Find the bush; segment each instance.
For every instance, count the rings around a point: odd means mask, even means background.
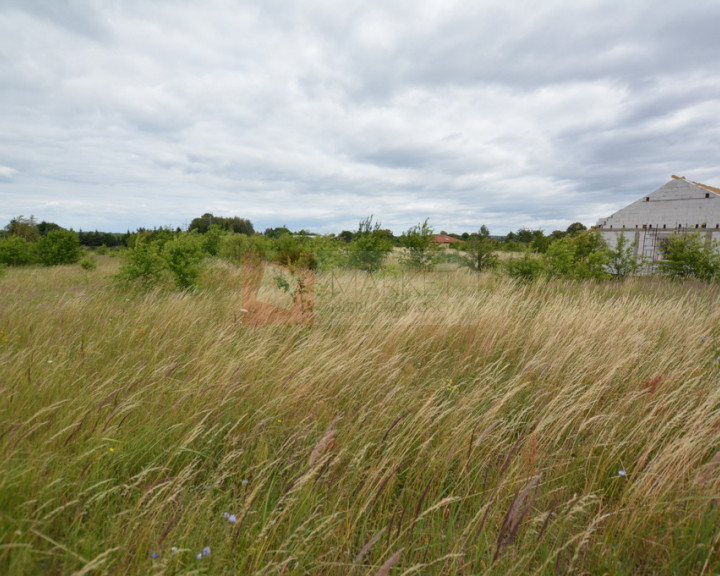
[[[17,236],[11,236],[8,238],[0,239],[0,264],[12,266],[18,266],[30,264],[36,262],[35,245],[30,243],[24,238]]]
[[[129,248],[123,255],[125,261],[121,268],[116,278],[127,281],[138,282],[144,286],[148,286],[159,283],[167,276],[167,271],[165,262],[159,253],[159,244],[147,242],[138,238],[135,243],[134,247]]]
[[[161,254],[167,267],[173,275],[176,286],[182,290],[196,286],[202,270],[200,265],[204,256],[201,236],[186,233],[178,235],[175,239],[165,243]]]
[[[664,259],[657,265],[661,273],[674,278],[695,278],[703,280],[719,279],[720,275],[720,256],[717,252],[719,246],[717,242],[709,243],[698,233],[680,234],[676,233],[659,247]]]
[[[604,240],[598,233],[587,231],[589,232],[580,232],[573,236],[567,236],[551,244],[544,256],[546,272],[550,277],[555,277],[571,279],[604,279],[610,277],[606,269],[610,261],[610,257]]]
[[[83,254],[83,250],[80,244],[78,234],[70,230],[60,229],[56,229],[51,231],[37,242],[36,248],[39,259],[44,265],[49,266],[78,263]]]
[[[514,279],[522,281],[532,281],[537,279],[546,271],[542,260],[529,252],[525,252],[525,254],[520,258],[511,259],[504,262],[504,267],[507,274]]]
[[[97,254],[101,255],[105,255],[108,253],[108,249],[107,245],[103,244],[102,245],[98,247],[95,251]]]
[[[95,259],[88,255],[80,260],[80,265],[84,270],[88,271],[96,269],[97,263]]]

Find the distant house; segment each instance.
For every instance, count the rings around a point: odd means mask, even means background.
[[[630,204],[608,217],[599,219],[596,226],[610,247],[614,249],[621,234],[631,243],[636,244],[636,253],[651,262],[659,260],[660,256],[659,246],[674,233],[700,232],[709,241],[720,240],[720,188],[698,183],[673,175],[671,180],[660,188]]]
[[[433,236],[433,242],[444,247],[448,247],[452,243],[456,242],[460,242],[460,240],[448,235],[441,234]]]

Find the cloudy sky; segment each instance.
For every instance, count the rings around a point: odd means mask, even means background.
[[[359,219],[371,214],[397,233],[429,217],[436,231],[474,231],[483,223],[498,235],[524,226],[552,231],[578,220],[588,225],[663,185],[673,174],[720,187],[720,2],[713,0],[455,0],[203,0],[0,0],[0,227],[21,213],[69,227],[113,231],[160,226],[184,227],[202,213],[249,218],[258,230],[279,225],[325,232],[356,228]]]

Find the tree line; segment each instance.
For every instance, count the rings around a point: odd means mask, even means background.
[[[636,247],[622,236],[616,247],[611,250],[599,234],[576,222],[564,230],[545,235],[543,231],[522,228],[503,237],[493,236],[484,224],[476,233],[447,234],[459,240],[443,250],[435,241],[435,232],[427,219],[396,236],[371,216],[360,221],[356,229],[338,234],[318,235],[305,230],[293,232],[285,226],[267,229],[261,234],[255,232],[251,221],[238,217],[219,217],[207,213],[192,220],[187,230],[165,228],[139,229],[132,233],[76,232],[51,223],[21,216],[12,219],[0,234],[0,266],[72,264],[82,260],[85,268],[94,266],[92,259],[83,258],[86,246],[99,254],[113,248],[123,248],[124,263],[119,276],[125,280],[153,284],[172,280],[180,289],[198,285],[205,257],[218,257],[238,263],[246,251],[264,252],[269,260],[292,267],[311,267],[321,271],[343,266],[374,273],[391,266],[428,271],[446,262],[476,271],[497,270],[524,282],[540,278],[593,279],[623,278],[644,269],[676,278],[720,279],[720,257],[717,245],[710,245],[697,234],[676,235],[660,246],[662,261],[649,264],[636,254]],[[515,252],[514,257],[501,257],[503,252]],[[391,260],[389,255],[399,248]]]

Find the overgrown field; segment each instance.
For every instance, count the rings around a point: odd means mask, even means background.
[[[69,267],[8,269],[0,281],[0,574],[236,574],[359,575],[390,574],[717,574],[720,570],[720,298],[717,285],[641,278],[624,282],[515,284],[507,279],[461,271],[432,273],[421,279],[339,272],[317,278],[315,326],[249,326],[242,323],[239,268],[217,261],[204,274],[199,292],[127,291],[110,278],[119,263],[103,255],[96,270]]]

